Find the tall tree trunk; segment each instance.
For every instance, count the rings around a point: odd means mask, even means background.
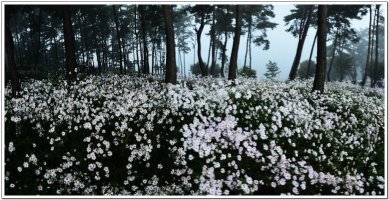
[[[182,74],[183,69],[183,65],[181,56],[181,52],[179,48],[178,49],[178,54],[180,65],[180,74]]]
[[[299,39],[296,53],[291,70],[289,76],[289,80],[294,80],[297,76],[298,66],[300,65],[300,61],[303,48],[306,36],[310,25],[312,10],[313,10],[313,6],[311,6],[307,9],[309,9],[305,19],[303,19],[304,23],[304,27],[301,35],[299,35]]]
[[[108,71],[107,70],[108,60],[107,56],[108,58],[107,53],[107,46],[106,39],[104,38],[102,38],[102,46],[103,44],[102,50],[102,54],[103,60],[102,58],[103,62],[102,67],[102,72]]]
[[[70,7],[69,5],[64,5],[63,8],[63,25],[64,33],[65,47],[66,67],[66,77],[69,83],[76,79],[76,73],[75,68],[76,70],[77,64],[75,54],[75,44],[74,33],[73,31],[71,18]]]
[[[95,38],[95,46],[97,59],[98,67],[98,71],[100,72],[102,71],[101,58],[100,52],[101,54],[100,46],[98,42],[98,40],[99,39]]]
[[[35,57],[34,70],[37,70],[37,68],[39,61],[41,45],[40,36],[41,38],[41,34],[42,18],[42,10],[43,9],[39,8],[38,19],[37,30],[36,30],[38,35],[37,38],[37,43],[36,48],[34,54]]]
[[[327,80],[328,82],[331,81],[331,74],[333,63],[334,62],[336,49],[338,45],[339,36],[340,28],[341,25],[340,25],[338,17],[336,17],[337,30],[333,44],[332,55],[329,67],[327,74]]]
[[[224,73],[224,69],[226,60],[226,50],[228,38],[228,33],[226,29],[224,32],[224,40],[222,52],[222,57],[221,72],[221,77],[223,78],[225,77]]]
[[[80,57],[78,53],[78,55],[75,56],[77,57],[80,62],[81,60],[82,65],[86,65],[86,64],[88,60],[88,55],[86,55],[87,47],[86,37],[82,26],[83,19],[81,19],[81,14],[77,15],[78,24],[80,24],[79,32],[79,38],[77,38],[77,36],[78,34],[75,34],[76,39],[80,41],[77,49],[80,51],[81,57],[82,57],[80,61]],[[77,50],[76,53],[77,54]],[[76,31],[77,33],[77,30]]]
[[[221,72],[221,77],[223,78],[225,77],[224,73],[224,69],[226,60],[226,50],[228,38],[228,32],[225,28],[224,33],[224,41],[222,47],[222,55]],[[226,6],[226,13],[230,12],[229,11],[229,6]]]
[[[196,50],[196,44],[194,41],[193,46],[193,64],[195,67],[196,63],[196,52],[195,54]]]
[[[340,76],[339,81],[342,82],[344,78],[345,74],[343,66],[344,66],[344,52],[343,54],[345,39],[342,37],[339,42],[340,42],[338,52],[339,50],[339,55],[340,65],[342,68],[340,70]]]
[[[148,56],[148,52],[147,35],[146,25],[145,12],[145,5],[139,5],[139,12],[141,20],[142,37],[143,45],[143,74],[149,74],[149,69]]]
[[[209,43],[208,54],[206,68],[209,69],[209,64],[211,56],[212,41],[212,35]]]
[[[376,8],[375,11],[372,23],[373,23],[372,26],[372,32],[371,47],[371,51],[369,61],[370,59],[369,64],[370,62],[369,67],[369,72],[370,82],[374,81],[373,80],[373,67],[374,69],[373,62],[373,57],[374,53],[373,53],[376,47],[375,44],[376,36],[375,32],[376,30],[376,26],[374,25],[376,20]],[[370,84],[371,86],[371,83]]]
[[[248,45],[249,45],[249,66],[251,70],[252,68],[252,41],[251,43],[252,39],[252,34],[250,29],[250,41]]]
[[[19,65],[22,65],[23,64],[23,60],[25,60],[26,56],[27,55],[23,55],[24,50],[23,52],[22,48],[19,34],[18,27],[18,23],[16,23],[16,19],[14,17],[14,21],[13,19],[15,26],[15,30],[17,46],[18,54],[18,61]]]
[[[36,59],[35,54],[36,48],[35,40],[34,35],[35,31],[35,21],[34,23],[35,18],[33,12],[30,12],[29,17],[29,24],[30,28],[29,35],[31,43],[31,45],[30,43],[31,49],[29,49],[30,53],[26,55],[33,55],[35,56],[27,56],[28,62],[27,60],[27,65],[31,65],[32,69],[33,68],[32,63],[34,63],[35,65]]]
[[[140,43],[141,43],[139,35],[139,31],[137,27],[137,22],[139,19],[139,13],[136,11],[139,9],[135,9],[135,29],[136,43],[135,41],[136,47],[136,58],[137,58],[136,62],[138,69],[138,76],[140,77],[141,72],[140,65],[140,58],[139,54],[140,48]]]
[[[121,38],[122,46],[121,44],[122,48],[122,52],[123,64],[123,74],[126,74],[126,70],[128,61],[127,59],[126,44],[125,46],[126,42],[124,38]]]
[[[327,27],[327,5],[319,5],[318,8],[318,34],[317,55],[317,61],[316,72],[314,81],[313,86],[313,91],[318,91],[321,93],[325,92],[324,91],[325,74],[326,70],[325,71],[326,65],[326,49]]]
[[[112,5],[114,18],[116,30],[117,36],[118,45],[119,53],[120,70],[120,74],[123,74],[123,66],[122,59],[121,38],[120,34],[119,27],[118,19],[115,5]]]
[[[151,55],[152,53],[151,57],[152,55],[151,60],[151,73],[154,74],[154,70],[155,62],[154,63],[155,59],[155,44],[153,41],[152,46],[152,50]]]
[[[197,38],[197,47],[198,45],[197,51],[199,63],[200,69],[202,73],[203,76],[207,76],[208,75],[207,68],[205,65],[205,63],[203,61],[201,53],[201,35],[205,25],[205,16],[204,12],[201,16],[200,22],[200,26],[199,29],[194,28],[196,29],[195,30]]]
[[[169,5],[162,5],[165,18],[166,46],[166,65],[165,82],[168,83],[176,84],[177,80],[176,64],[175,49],[174,35],[173,20],[172,7]]]
[[[378,73],[377,75],[378,67],[378,57],[379,53],[378,53],[379,35],[379,18],[380,14],[379,13],[380,6],[378,3],[376,6],[376,30],[375,35],[376,33],[375,48],[375,64],[374,66],[371,84],[371,87],[375,87],[378,80]]]
[[[144,56],[143,52],[144,53],[143,49],[143,45],[141,40],[139,40],[140,54],[139,52],[140,58],[141,62],[142,60],[141,64],[142,68],[141,66],[142,69],[140,69],[139,74],[140,76],[140,74],[145,72],[143,72],[144,68]]]
[[[247,34],[246,47],[245,54],[244,63],[243,67],[246,67],[248,53],[249,51],[249,45],[251,38],[250,39],[251,27],[251,20],[250,20],[246,23],[248,23],[248,30]]]
[[[131,41],[133,41],[132,45],[132,49],[133,63],[132,68],[133,66],[132,72],[135,72],[135,67],[137,58],[136,57],[136,52],[135,48],[136,50],[135,44],[136,46],[136,37],[134,41],[134,39]]]
[[[185,52],[183,52],[183,56],[184,70],[184,78],[186,78],[186,63],[185,56]]]
[[[212,22],[212,30],[211,34],[212,46],[212,53],[211,70],[211,74],[212,76],[216,76],[215,70],[216,66],[216,47],[216,7],[217,6],[213,5]]]
[[[241,10],[241,6],[240,5],[236,5],[236,24],[234,36],[233,45],[231,53],[231,56],[229,68],[228,80],[235,80],[237,76],[237,61],[239,46],[241,30],[242,16]]]
[[[7,63],[10,71],[11,81],[12,93],[12,97],[17,97],[21,87],[20,88],[19,76],[18,74],[14,56],[14,47],[12,35],[10,27],[10,12],[8,7],[6,10],[5,8],[5,47],[7,59]]]
[[[369,66],[369,62],[371,46],[371,34],[372,12],[372,8],[370,4],[369,11],[369,15],[370,13],[369,19],[368,36],[368,43],[367,56],[366,60],[365,69],[363,76],[362,83],[361,81],[361,86],[364,86],[366,83],[367,78],[368,74]]]
[[[311,66],[311,63],[313,52],[314,47],[317,39],[318,33],[318,31],[316,31],[316,32],[313,43],[312,45],[310,54],[309,59],[308,65],[307,69],[306,78],[309,78]]]

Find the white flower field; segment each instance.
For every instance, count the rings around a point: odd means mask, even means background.
[[[178,85],[166,85],[157,77],[140,78],[114,75],[90,76],[70,86],[63,80],[29,80],[22,82],[22,98],[12,99],[10,87],[5,90],[5,190],[7,195],[19,194],[36,195],[76,194],[85,195],[298,195],[384,195],[384,175],[384,90],[365,88],[345,83],[327,83],[324,95],[311,92],[312,81],[274,82],[243,78],[236,79],[236,86],[231,86],[227,80],[215,78],[194,78],[180,79]]]

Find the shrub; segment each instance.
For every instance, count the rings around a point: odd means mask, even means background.
[[[384,195],[384,95],[381,89],[370,90],[343,83],[328,83],[325,95],[310,92],[312,81],[292,81],[287,83],[259,81],[254,79],[236,79],[236,87],[230,87],[226,79],[194,78],[182,80],[176,85],[167,85],[141,78],[113,75],[89,76],[75,85],[66,85],[66,81],[32,80],[23,83],[22,98],[10,99],[10,87],[5,89],[5,195],[22,194],[70,194],[141,195],[266,194],[281,194]],[[156,81],[162,78],[152,77]]]

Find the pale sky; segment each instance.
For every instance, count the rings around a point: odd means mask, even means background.
[[[298,40],[293,37],[291,33],[285,31],[287,28],[283,20],[284,16],[288,15],[293,7],[293,4],[273,4],[275,16],[271,21],[276,23],[279,25],[273,30],[267,30],[268,39],[270,42],[270,49],[266,51],[262,50],[262,47],[258,47],[252,44],[252,66],[257,72],[257,77],[264,78],[263,74],[266,72],[266,65],[270,60],[277,63],[281,72],[278,77],[279,80],[287,80],[289,73],[296,51]],[[308,59],[316,30],[311,27],[307,34],[300,62]],[[209,30],[209,26],[206,27],[203,32],[202,41],[202,56],[205,63],[208,57],[209,38],[206,34]],[[244,58],[246,39],[246,35],[240,37],[240,45],[238,57],[238,66],[242,67],[244,62]],[[353,20],[352,25],[357,31],[368,27],[368,15],[361,20]],[[190,53],[186,55],[186,70],[189,71],[189,67],[193,62],[193,48]],[[230,57],[230,51],[232,47],[232,38],[229,39],[227,50],[227,56]],[[312,59],[316,59],[316,46],[313,53]],[[177,60],[177,65],[179,66],[178,58]],[[197,54],[196,56],[196,63],[197,61]],[[217,62],[220,63],[219,59]]]

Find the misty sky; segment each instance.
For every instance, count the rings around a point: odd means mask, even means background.
[[[287,80],[289,73],[296,51],[298,39],[293,37],[291,33],[285,31],[287,28],[283,20],[284,16],[288,15],[294,6],[291,4],[273,4],[275,16],[271,21],[276,23],[279,25],[273,30],[268,30],[267,35],[270,42],[270,49],[266,51],[262,50],[262,47],[258,47],[252,44],[252,68],[257,71],[257,77],[262,79],[266,70],[266,65],[270,60],[277,63],[281,72],[278,77],[279,80]],[[308,60],[314,37],[317,30],[311,27],[308,31],[302,54],[301,61]],[[207,62],[209,42],[209,37],[205,33],[209,32],[209,26],[206,26],[203,32],[202,39],[202,54],[204,62]],[[246,41],[246,35],[240,37],[240,45],[238,59],[238,66],[242,68],[244,61],[244,57]],[[368,27],[369,22],[367,14],[362,20],[352,20],[352,25],[355,29],[357,31]],[[189,66],[193,63],[194,55],[192,50],[190,53],[186,55],[186,70],[189,71]],[[230,51],[232,47],[232,38],[229,39],[227,50],[227,56],[230,57]],[[315,46],[312,58],[314,61],[316,58],[316,48]],[[179,66],[178,58],[177,60],[177,65]],[[220,63],[220,59],[216,62]],[[196,56],[196,63],[197,61],[197,54]]]

